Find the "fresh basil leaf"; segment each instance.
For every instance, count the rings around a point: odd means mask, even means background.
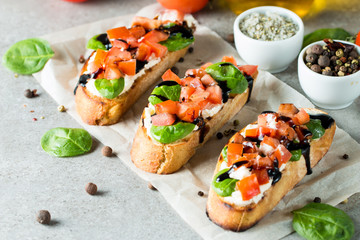
[[[98,50],[96,49],[107,50],[105,45],[100,41],[97,38],[102,34],[97,34],[99,35],[96,35],[90,39],[89,40],[86,47],[89,49]]]
[[[103,97],[110,99],[112,99],[116,97],[123,91],[124,87],[124,79],[122,78],[118,79],[114,79],[112,80],[104,79],[96,79],[95,82],[95,86],[96,88]]]
[[[328,28],[326,29],[319,29],[304,36],[303,44],[303,48],[312,43],[318,41],[320,41],[327,38],[341,40],[346,40],[347,37],[351,37],[351,34],[341,28]]]
[[[300,209],[296,210],[292,212],[294,215],[292,224],[295,231],[300,235],[309,240],[350,240],[354,233],[354,225],[352,220],[346,213],[339,209],[326,204],[316,203],[311,203]]]
[[[173,27],[177,25],[177,24],[173,22],[169,22],[169,23],[163,25],[163,28],[167,29]]]
[[[225,162],[228,162],[227,152],[228,148],[228,146],[225,146],[222,151],[221,153],[223,158]]]
[[[3,56],[2,60],[4,65],[5,66],[12,71],[21,74],[30,74],[35,73],[41,70],[49,59],[54,56],[54,53],[50,46],[50,44],[45,40],[37,38],[33,38],[20,41],[12,45]]]
[[[174,101],[179,101],[181,90],[181,86],[178,84],[175,85],[171,85],[171,86],[164,85],[154,88],[154,89],[151,94],[151,95],[148,99],[151,104],[154,105],[161,102],[163,101],[159,98],[154,95],[158,95],[166,98],[167,99]]]
[[[294,150],[290,151],[292,155],[290,159],[290,161],[299,161],[302,155],[302,153],[301,149],[297,149],[299,150]]]
[[[54,128],[48,131],[42,136],[41,141],[41,145],[44,151],[51,155],[59,157],[68,157],[75,156],[86,153],[86,152],[90,151],[92,144],[92,140],[91,136],[87,131],[83,129],[71,128],[65,128],[57,127],[59,128]]]
[[[184,38],[182,35],[182,33],[177,33],[175,34],[170,36],[167,40],[160,42],[160,44],[166,46],[170,52],[177,51],[183,49],[188,46],[194,42],[194,37],[188,38]]]
[[[183,138],[192,132],[195,127],[195,124],[189,123],[179,122],[174,125],[164,126],[151,126],[150,131],[151,136],[157,141],[161,143],[166,144],[171,143]]]
[[[218,183],[217,179],[220,175],[228,171],[230,169],[223,169],[214,176],[212,183],[212,187],[215,192],[220,196],[224,197],[229,196],[235,191],[236,182],[240,180],[230,178],[224,179],[226,180],[220,181]]]
[[[204,70],[209,74],[217,81],[226,81],[227,86],[230,90],[230,93],[239,94],[244,92],[248,87],[248,82],[244,76],[241,72],[237,67],[230,63],[224,62],[220,62],[211,65]]]
[[[317,139],[323,136],[325,132],[325,129],[322,127],[321,120],[317,119],[310,119],[310,120],[306,125],[309,130],[312,134],[312,139]]]

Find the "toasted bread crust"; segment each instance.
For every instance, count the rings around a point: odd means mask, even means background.
[[[260,220],[277,205],[282,198],[298,183],[303,179],[307,172],[305,160],[303,155],[299,161],[292,162],[288,162],[285,169],[282,172],[282,176],[279,182],[272,186],[264,193],[264,197],[258,203],[243,207],[232,206],[224,202],[222,197],[218,195],[210,188],[206,211],[209,218],[212,221],[223,228],[234,231],[244,231],[256,224]],[[311,167],[314,167],[322,158],[326,154],[330,147],[336,130],[336,124],[334,123],[330,128],[326,129],[325,134],[319,139],[311,141],[310,146],[310,159]],[[219,160],[216,167],[215,174],[219,171],[221,163]],[[323,113],[322,111],[314,109],[305,109],[308,111]]]
[[[109,99],[96,96],[89,92],[86,87],[79,85],[76,91],[75,99],[77,112],[85,123],[92,125],[110,125],[119,122],[121,117],[139,98],[146,90],[159,80],[161,76],[166,70],[170,68],[182,57],[186,54],[188,47],[174,52],[170,52],[162,58],[160,62],[150,69],[146,69],[145,74],[136,79],[130,89],[125,93],[113,99]]]
[[[197,148],[201,147],[213,135],[229,120],[236,115],[245,104],[248,99],[250,88],[247,91],[241,94],[237,94],[234,98],[230,98],[224,105],[222,109],[209,120],[205,120],[205,126],[197,131],[178,141],[170,144],[162,144],[153,140],[147,135],[146,128],[142,126],[141,121],[135,136],[131,151],[131,159],[136,166],[141,169],[148,172],[160,174],[167,174],[175,172],[183,166],[195,153]],[[255,84],[257,72],[252,76]],[[200,144],[200,138],[203,137],[203,140]]]

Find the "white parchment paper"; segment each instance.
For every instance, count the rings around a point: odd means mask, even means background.
[[[73,92],[77,82],[82,65],[78,60],[81,55],[88,53],[85,48],[87,40],[96,34],[103,33],[108,29],[120,26],[129,26],[134,15],[128,15],[100,21],[44,36],[50,43],[56,55],[48,62],[43,70],[34,76],[57,103],[66,106],[67,112],[95,137],[105,145],[111,146],[115,153],[130,170],[135,172],[143,179],[149,181],[155,186],[174,209],[190,226],[204,238],[209,239],[279,239],[293,232],[291,225],[291,210],[301,207],[311,201],[317,196],[321,197],[322,201],[334,205],[355,193],[360,191],[360,175],[355,173],[360,172],[360,145],[341,129],[337,129],[333,143],[328,153],[313,170],[313,174],[305,177],[294,189],[290,191],[272,211],[254,227],[242,233],[237,233],[226,231],[212,223],[206,216],[205,211],[208,190],[219,153],[227,141],[226,137],[220,141],[214,136],[200,149],[185,166],[176,173],[169,175],[157,175],[144,172],[136,168],[131,162],[130,151],[142,110],[146,105],[150,90],[127,112],[120,123],[110,126],[91,126],[84,124],[76,113]],[[239,130],[255,120],[258,114],[265,110],[277,110],[280,103],[291,102],[298,107],[315,107],[305,97],[269,73],[261,71],[253,90],[251,100],[234,118],[240,121]],[[232,55],[241,63],[236,50],[223,40],[214,32],[204,26],[198,25],[195,37],[194,52],[185,56],[185,61],[176,65],[180,70],[181,77],[188,68],[195,68],[206,62],[217,62],[225,55]],[[159,5],[152,5],[140,11],[137,15],[153,16]],[[232,128],[232,119],[221,131]],[[345,153],[351,157],[346,160],[340,158]],[[202,191],[206,194],[202,197],[197,196],[198,191]]]

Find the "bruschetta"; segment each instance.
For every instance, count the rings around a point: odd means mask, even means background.
[[[264,112],[258,116],[258,121],[250,124],[232,137],[222,151],[218,159],[207,202],[207,214],[211,221],[225,229],[236,231],[243,231],[253,226],[277,205],[280,200],[307,174],[311,174],[314,166],[320,161],[330,148],[335,133],[336,125],[334,119],[321,110],[304,108],[298,109],[292,104],[281,104],[277,112]]]
[[[77,112],[85,123],[92,125],[109,125],[119,122],[121,117],[137,100],[147,89],[158,81],[163,73],[174,65],[179,59],[185,55],[189,46],[194,40],[193,34],[195,27],[191,21],[187,22],[184,18],[185,15],[175,10],[167,10],[162,14],[154,19],[150,19],[143,17],[134,17],[131,28],[123,27],[119,27],[107,30],[107,32],[95,36],[88,41],[87,47],[94,50],[82,68],[78,83],[74,91]]]
[[[224,57],[222,61],[214,64],[207,63],[198,69],[190,69],[186,71],[185,77],[181,79],[169,69],[162,77],[164,81],[156,87],[149,98],[149,105],[144,109],[131,151],[131,159],[138,168],[151,173],[164,174],[173,173],[182,167],[194,154],[197,148],[201,146],[229,120],[242,108],[249,98],[258,73],[257,66],[237,66],[235,59],[231,57]]]

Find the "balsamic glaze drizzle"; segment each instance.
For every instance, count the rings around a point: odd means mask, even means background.
[[[240,161],[235,163],[230,167],[230,169],[229,170],[218,176],[218,179],[217,177],[216,182],[220,182],[226,179],[230,178],[230,174],[237,168],[238,168],[247,163],[249,162],[247,161]]]
[[[106,49],[108,50],[112,48],[112,46],[108,38],[107,33],[102,33],[104,34],[101,34],[95,39],[99,41],[104,45],[105,45]]]

